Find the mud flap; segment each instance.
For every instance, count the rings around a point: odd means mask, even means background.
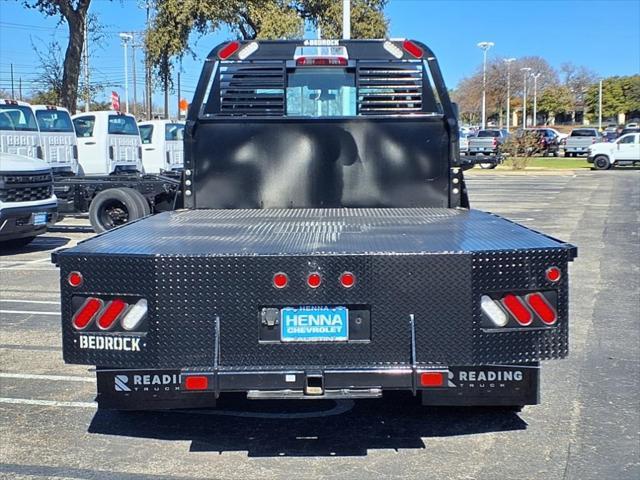
[[[534,405],[539,403],[539,380],[540,368],[537,362],[523,365],[511,366],[449,367],[447,385],[421,390],[422,404],[426,406],[513,406]]]
[[[97,382],[97,396],[98,408],[110,410],[160,410],[164,409],[205,408],[215,407],[216,403],[214,392],[181,392],[180,370],[97,370],[96,372]]]

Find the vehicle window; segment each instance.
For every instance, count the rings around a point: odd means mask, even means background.
[[[356,114],[356,98],[355,75],[344,70],[333,68],[316,68],[309,70],[299,69],[289,75],[286,91],[286,114],[292,116],[324,117],[341,116],[352,116]]]
[[[598,136],[597,131],[596,131],[592,129],[577,129],[572,131],[570,136],[573,137],[591,137]]]
[[[619,139],[618,142],[620,144],[631,144],[635,143],[635,135],[629,135]]]
[[[108,120],[108,134],[133,135],[139,135],[138,127],[134,118],[126,115],[109,115]]]
[[[84,116],[82,117],[78,117],[73,119],[73,123],[76,131],[76,136],[79,138],[92,137],[94,129],[95,123],[95,116]]]
[[[478,133],[477,137],[479,138],[496,137],[500,137],[500,131],[496,130],[482,130]]]
[[[74,128],[70,116],[66,111],[52,110],[36,110],[36,118],[41,132],[74,132]]]
[[[184,124],[166,124],[165,129],[165,141],[182,141],[184,138]]]
[[[36,120],[30,107],[26,106],[5,104],[0,106],[0,130],[25,131],[38,131]]]
[[[142,144],[149,144],[152,142],[153,126],[154,125],[140,125],[139,128],[141,140]]]

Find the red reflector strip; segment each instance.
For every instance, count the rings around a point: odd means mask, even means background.
[[[296,65],[299,66],[348,66],[348,60],[343,57],[320,57],[312,58],[304,57],[300,57],[296,59]]]
[[[528,303],[541,320],[546,324],[550,325],[554,324],[557,320],[557,315],[555,311],[552,306],[548,303],[545,297],[539,293],[533,293],[526,297]]]
[[[127,303],[119,299],[116,299],[109,303],[107,307],[103,313],[100,317],[97,322],[99,328],[105,330],[110,329],[122,313],[127,307]]]
[[[233,41],[229,43],[218,52],[218,55],[220,59],[224,60],[228,58],[239,49],[240,45],[241,44],[237,41]]]
[[[422,58],[423,54],[423,50],[414,43],[409,40],[405,40],[403,43],[403,48],[409,53],[413,56],[417,58]]]
[[[73,325],[76,329],[81,330],[87,327],[91,322],[97,312],[102,308],[103,304],[101,300],[94,298],[88,298],[79,311],[75,314],[72,321]]]
[[[206,390],[208,387],[208,378],[205,376],[188,376],[185,380],[185,390]]]
[[[531,313],[528,309],[523,303],[520,298],[512,294],[507,294],[502,300],[503,304],[507,309],[511,315],[515,318],[520,325],[526,326],[532,323],[533,317]]]
[[[439,387],[444,385],[444,372],[425,372],[420,375],[420,380],[421,386],[428,387]]]

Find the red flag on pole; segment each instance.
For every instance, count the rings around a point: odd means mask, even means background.
[[[120,98],[118,93],[114,91],[112,91],[111,96],[111,104],[112,110],[119,111],[120,109]]]

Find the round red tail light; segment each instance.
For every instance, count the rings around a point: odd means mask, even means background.
[[[556,282],[560,280],[561,276],[561,270],[557,267],[553,266],[548,268],[545,273],[547,280],[548,280],[552,282]]]
[[[273,275],[273,284],[275,288],[281,289],[286,287],[288,283],[288,277],[285,273],[279,272]]]
[[[70,286],[75,287],[82,285],[83,281],[83,277],[81,273],[76,271],[71,271],[73,272],[70,272],[67,279]]]
[[[313,272],[308,275],[307,279],[307,283],[309,287],[314,288],[318,288],[322,282],[322,278],[320,274],[316,272]]]
[[[341,285],[345,288],[350,288],[354,286],[356,279],[354,274],[350,272],[343,272],[340,277],[340,281]]]

